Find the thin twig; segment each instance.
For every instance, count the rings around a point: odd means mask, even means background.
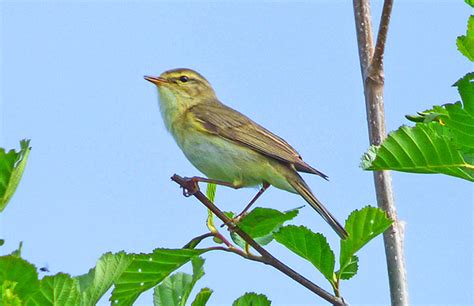
[[[223,250],[234,253],[238,255],[247,259],[253,260],[255,261],[264,262],[262,258],[263,257],[255,256],[247,252],[247,253],[237,248],[226,239],[221,233],[217,232],[209,232],[202,235],[196,237],[190,240],[187,244],[182,247],[185,248],[195,248],[200,242],[206,238],[213,237],[217,238],[223,242],[227,247],[218,246],[207,248],[209,250]]]
[[[249,254],[247,254],[237,249],[233,248],[228,248],[220,246],[215,246],[207,248],[209,250],[219,250],[228,252],[236,254],[246,259],[263,263],[267,263],[266,262],[264,258],[260,256],[256,256]]]
[[[393,0],[385,0],[382,13],[375,50],[373,44],[370,9],[370,0],[353,0],[354,13],[359,53],[365,98],[370,144],[379,146],[386,137],[383,94],[384,86],[383,58],[389,23],[393,4]],[[405,262],[403,248],[403,235],[401,231],[400,222],[397,217],[396,207],[394,202],[392,184],[390,172],[386,171],[374,171],[374,180],[378,206],[385,211],[394,222],[390,228],[384,233],[384,242],[392,305],[408,305],[408,291]]]
[[[335,296],[326,291],[287,266],[272,255],[261,246],[253,239],[238,227],[234,225],[230,219],[217,207],[198,189],[197,189],[192,180],[187,179],[175,174],[171,179],[177,183],[195,197],[209,209],[223,222],[228,226],[229,230],[238,234],[243,240],[254,248],[261,256],[261,260],[251,259],[256,261],[260,261],[277,269],[305,287],[327,301],[335,305],[347,305],[342,299]],[[231,249],[229,249],[218,247],[219,250],[224,250],[236,253]]]

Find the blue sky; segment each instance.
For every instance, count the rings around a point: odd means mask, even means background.
[[[157,247],[180,247],[193,237],[205,232],[206,210],[193,199],[183,197],[177,186],[169,178],[174,173],[190,176],[199,174],[184,157],[164,128],[158,111],[156,89],[142,78],[145,74],[156,75],[169,68],[186,67],[198,70],[210,81],[222,101],[239,110],[290,142],[310,164],[329,175],[329,183],[315,176],[305,175],[305,179],[325,205],[342,221],[355,209],[376,204],[371,173],[360,170],[359,162],[368,145],[367,131],[351,1],[268,2],[255,4],[248,2],[117,2],[1,1],[1,22],[0,129],[1,147],[18,148],[19,139],[30,138],[33,149],[24,177],[14,198],[0,217],[0,236],[6,240],[3,253],[24,241],[24,257],[39,266],[47,264],[52,273],[61,271],[76,275],[86,273],[103,253],[109,251],[148,252]],[[473,304],[473,185],[459,179],[437,175],[392,174],[399,217],[406,222],[406,252],[411,304]],[[470,9],[461,1],[395,1],[385,57],[387,129],[392,130],[407,122],[403,117],[439,104],[458,101],[457,91],[449,86],[474,67],[456,51],[455,38],[465,32]],[[323,301],[270,267],[244,261],[231,254],[213,253],[206,255],[206,275],[198,284],[199,288],[208,286],[215,290],[209,305],[227,305],[246,291],[264,293],[277,305],[314,305]],[[389,294],[382,240],[380,236],[360,252],[360,272],[355,278],[342,284],[342,294],[350,304],[389,304]],[[309,265],[273,242],[269,249],[290,266],[329,290],[324,279]],[[271,188],[259,201],[257,205],[286,210],[305,204],[301,197]],[[256,192],[252,189],[235,191],[218,188],[216,202],[225,210],[239,210]],[[294,221],[327,235],[334,248],[338,249],[337,237],[315,212],[307,206]],[[374,1],[373,13],[379,15],[382,1]],[[152,300],[149,292],[139,300],[144,306]]]

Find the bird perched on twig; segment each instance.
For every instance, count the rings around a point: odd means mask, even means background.
[[[253,121],[244,115],[220,102],[209,82],[201,75],[195,71],[188,69],[174,69],[162,73],[159,77],[145,76],[146,80],[155,84],[158,88],[161,113],[166,127],[188,159],[194,166],[207,176],[207,178],[194,177],[195,182],[201,181],[210,182],[236,188],[262,185],[261,189],[241,214],[245,212],[270,185],[294,193],[300,194],[323,218],[336,232],[343,239],[348,236],[346,231],[313,194],[308,186],[297,171],[315,174],[327,179],[326,175],[307,164],[293,147],[284,140]]]

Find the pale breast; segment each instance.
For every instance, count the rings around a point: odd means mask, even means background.
[[[233,142],[223,137],[217,135],[209,134],[195,128],[184,116],[175,121],[170,131],[179,146],[189,161],[199,170],[209,178],[229,182],[237,186],[245,187],[261,185],[263,182],[267,182],[274,186],[291,192],[295,192],[285,177],[281,167],[286,167],[280,162],[244,146]]]
[[[244,186],[253,186],[263,183],[262,171],[268,164],[261,154],[231,142],[221,137],[207,134],[197,131],[189,131],[189,129],[178,143],[186,156],[192,164],[208,177],[214,179],[221,180]]]

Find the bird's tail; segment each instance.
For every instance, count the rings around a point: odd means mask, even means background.
[[[296,175],[291,177],[292,178],[287,178],[290,184],[322,217],[333,229],[342,239],[348,238],[348,234],[344,228],[330,213],[317,198],[316,198],[302,178],[296,173]]]

